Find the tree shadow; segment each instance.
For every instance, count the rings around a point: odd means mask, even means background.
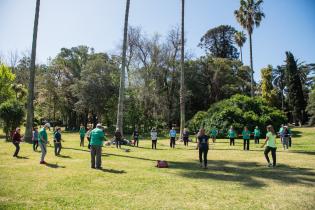
[[[132,147],[135,148],[143,149],[150,150],[165,150],[167,149],[156,148],[158,149],[153,149],[150,147],[144,147],[138,146],[140,147]]]
[[[181,170],[178,175],[185,177],[195,179],[209,179],[221,181],[235,182],[239,182],[245,186],[256,188],[260,188],[266,186],[266,182],[269,180],[273,180],[282,184],[290,185],[292,184],[315,185],[315,172],[308,168],[296,168],[283,164],[282,164],[275,168],[269,168],[262,166],[255,162],[246,162],[228,161],[218,160],[212,161],[210,160],[208,164],[208,169],[202,169],[198,168],[198,164],[193,162],[170,162],[170,170]],[[265,178],[265,181],[261,180]]]
[[[108,173],[121,174],[127,173],[123,170],[108,169],[103,168],[98,170],[100,170],[100,171]]]
[[[69,147],[62,147],[62,149],[71,150],[82,151],[86,152],[90,152],[90,150],[82,149],[73,148]]]
[[[60,166],[56,163],[57,164],[47,163],[45,165],[50,168],[56,168],[54,169],[59,168],[65,168],[65,166]]]
[[[15,158],[20,159],[30,159],[26,156],[18,156]]]
[[[142,160],[151,161],[157,161],[152,159],[147,158],[137,157],[132,156],[124,155],[109,153],[102,153],[102,156],[113,156],[127,158]]]
[[[291,133],[292,131],[292,136],[293,138],[297,138],[302,137],[302,132],[300,131],[292,130]]]
[[[311,155],[315,155],[315,151],[308,151],[303,150],[299,151],[288,151],[291,153],[297,153]]]

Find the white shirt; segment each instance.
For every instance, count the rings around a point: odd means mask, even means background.
[[[157,140],[157,132],[156,131],[152,131],[151,134],[151,139],[153,140]]]

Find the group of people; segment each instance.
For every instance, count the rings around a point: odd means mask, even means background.
[[[97,124],[96,128],[88,127],[87,131],[82,124],[79,131],[80,137],[80,146],[84,147],[84,139],[87,138],[91,156],[91,168],[101,169],[101,162],[102,147],[106,138],[104,128],[101,124]],[[197,134],[197,148],[199,151],[199,156],[200,166],[207,169],[207,158],[209,147],[209,139],[211,138],[213,143],[215,143],[217,135],[220,134],[218,130],[214,128],[210,130],[209,135],[207,135],[205,129],[201,128]],[[46,123],[38,132],[38,127],[34,127],[32,138],[33,142],[33,150],[36,151],[39,145],[41,151],[40,164],[46,164],[45,159],[47,152],[47,144],[49,144],[48,138],[46,130],[50,128],[50,124]],[[276,167],[276,140],[277,134],[274,130],[273,126],[269,125],[267,128],[267,132],[265,141],[262,147],[266,146],[264,153],[266,159],[269,167]],[[252,134],[254,136],[255,144],[259,144],[261,133],[257,125],[253,132],[250,132],[248,128],[244,127],[241,135],[243,139],[243,150],[249,150],[249,143]],[[278,133],[280,137],[284,149],[288,149],[291,145],[291,132],[288,126],[282,125]],[[55,155],[59,157],[62,147],[61,128],[56,127],[53,135],[54,141]],[[18,157],[18,155],[20,148],[19,144],[23,141],[20,128],[17,128],[12,137],[14,146],[17,147],[12,157]],[[232,125],[226,134],[230,140],[230,146],[235,145],[235,139],[239,136]],[[174,127],[169,131],[170,143],[170,147],[175,148],[177,137],[177,132]],[[151,132],[152,150],[157,148],[158,133],[156,128],[152,128]],[[119,129],[116,129],[114,136],[116,147],[121,148],[123,138]],[[188,146],[189,138],[189,133],[186,127],[181,135],[185,146]],[[136,128],[133,133],[133,145],[139,147],[139,132]],[[271,164],[268,155],[271,151],[273,162]]]

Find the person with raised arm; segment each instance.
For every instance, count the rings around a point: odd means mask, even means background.
[[[276,149],[277,151],[276,142],[276,134],[272,125],[268,125],[267,127],[267,131],[266,138],[264,143],[261,147],[263,148],[266,144],[267,145],[264,151],[264,154],[266,159],[268,163],[268,167],[276,167]],[[269,157],[268,155],[270,151],[271,151],[273,162],[271,165]]]

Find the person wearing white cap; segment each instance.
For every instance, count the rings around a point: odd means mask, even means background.
[[[40,132],[39,130],[38,142],[41,149],[41,157],[40,164],[46,164],[45,160],[44,160],[47,153],[47,146],[46,146],[48,142],[48,138],[46,130],[48,128],[50,128],[50,124],[48,123],[46,123],[43,128],[41,128]]]
[[[91,131],[90,147],[91,159],[91,168],[95,169],[101,169],[101,162],[102,164],[101,158],[103,142],[105,140],[105,136],[101,123],[97,124],[96,128]]]

